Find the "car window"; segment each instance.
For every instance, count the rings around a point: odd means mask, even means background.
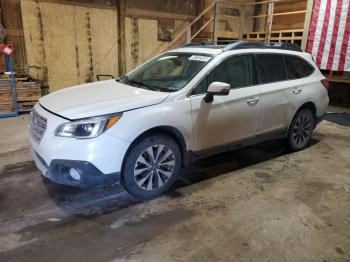
[[[225,60],[218,65],[209,73],[207,77],[202,80],[197,86],[193,93],[194,94],[201,94],[206,93],[208,87],[211,83],[216,82],[222,82],[230,84],[231,89],[239,88],[248,86],[250,82],[250,55],[237,55],[229,58]]]
[[[307,62],[303,59],[297,56],[290,55],[286,55],[284,56],[285,60],[287,73],[287,76],[289,80],[302,78],[306,77],[310,75],[314,72],[314,67],[312,66]]]
[[[258,77],[258,83],[261,84],[269,83],[286,80],[283,57],[279,54],[273,54],[269,53],[271,54],[257,54],[255,55],[256,59],[256,66]]]
[[[202,70],[205,65],[212,59],[212,55],[189,53],[172,53],[170,52],[155,58],[147,62],[128,74],[118,79],[119,82],[141,88],[157,91],[170,92],[174,92],[179,90],[186,86],[191,79]]]
[[[172,77],[181,76],[182,71],[184,68],[187,62],[187,57],[183,56],[168,56],[161,59],[159,59],[158,63],[154,64],[154,66],[148,68],[144,71],[142,76],[139,80],[144,80],[146,81],[161,78],[159,77],[167,76]]]

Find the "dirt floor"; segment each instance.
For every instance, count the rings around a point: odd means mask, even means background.
[[[142,202],[131,197],[120,187],[86,190],[56,185],[41,177],[30,157],[26,130],[27,114],[17,118],[0,120],[0,261],[152,261],[326,261],[350,261],[350,114],[340,109],[332,109],[333,114],[326,115],[329,121],[323,121],[316,130],[310,147],[298,153],[288,153],[280,142],[274,141],[226,153],[199,161],[191,168],[185,171],[182,178],[171,192],[164,196],[148,202]]]

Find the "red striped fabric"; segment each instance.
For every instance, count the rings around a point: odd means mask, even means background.
[[[331,41],[332,46],[336,46],[335,45],[337,39],[339,26],[340,19],[340,15],[336,15],[334,19],[333,30]],[[334,55],[335,51],[335,48],[330,48],[327,63],[327,68],[332,68],[333,64]],[[336,13],[337,13],[341,14],[341,10],[343,2],[343,0],[338,0],[337,3],[336,7],[337,9]]]
[[[350,0],[315,0],[310,26],[307,47],[307,52],[311,53],[318,67],[322,69],[337,71],[350,71],[350,46],[349,42],[350,34]]]
[[[319,45],[316,58],[316,64],[320,66],[322,60],[325,47],[326,38],[328,26],[329,26],[330,12],[330,8],[331,0],[327,0],[327,4],[326,5],[324,19],[322,25],[321,37],[319,43]]]

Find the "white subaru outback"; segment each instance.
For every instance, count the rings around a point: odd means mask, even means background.
[[[141,65],[126,75],[116,79],[82,85],[61,90],[41,98],[31,113],[29,128],[33,159],[43,175],[56,183],[82,187],[97,187],[121,183],[129,193],[145,200],[159,195],[171,188],[182,169],[200,157],[272,139],[285,139],[291,150],[295,151],[303,149],[308,145],[314,129],[326,111],[329,101],[326,82],[309,54],[280,48],[236,42],[226,45],[189,45],[162,54]]]

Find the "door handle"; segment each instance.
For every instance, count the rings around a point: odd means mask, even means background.
[[[248,105],[249,105],[253,106],[257,104],[259,100],[259,97],[253,97],[255,98],[251,98],[246,101]]]
[[[292,92],[295,94],[298,94],[302,92],[302,90],[297,88],[295,90],[294,88]]]

